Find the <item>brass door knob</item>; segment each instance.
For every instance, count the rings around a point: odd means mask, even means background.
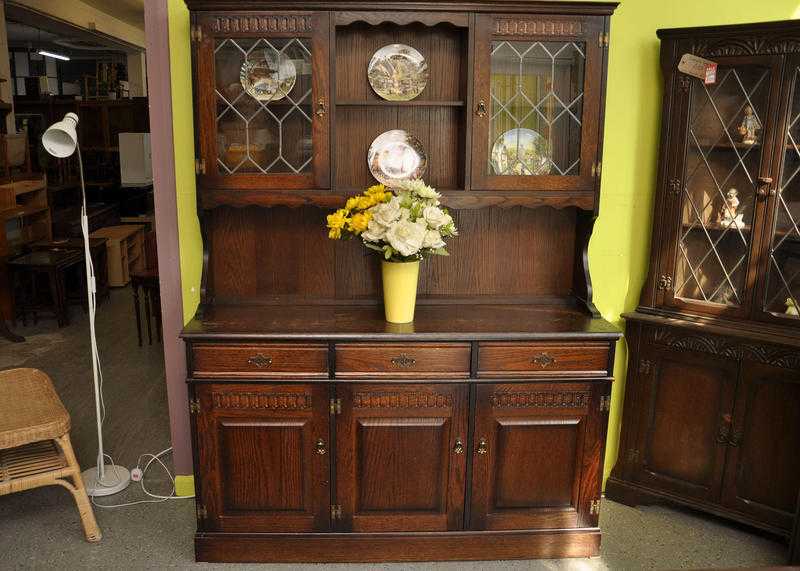
[[[315,450],[318,455],[325,455],[327,451],[325,441],[322,439],[318,439],[316,443],[316,445]]]
[[[485,438],[481,438],[478,447],[476,451],[478,455],[483,455],[487,454],[488,450],[488,445]]]
[[[455,454],[459,455],[463,454],[464,450],[463,443],[461,439],[457,438],[454,446],[453,451]]]

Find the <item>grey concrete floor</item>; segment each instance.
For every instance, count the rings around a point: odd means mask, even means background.
[[[292,569],[471,570],[568,569],[573,570],[628,569],[722,568],[779,565],[785,563],[786,545],[767,536],[708,517],[662,507],[631,508],[605,500],[600,523],[604,534],[600,557],[589,559],[463,563],[360,565],[214,565],[193,563],[192,535],[195,527],[193,501],[185,499],[113,509],[94,509],[104,536],[100,544],[85,543],[75,507],[65,489],[51,487],[0,497],[0,569],[73,569],[96,568],[137,569]],[[98,310],[98,335],[105,372],[105,393],[108,414],[104,431],[107,451],[120,463],[132,468],[140,454],[157,452],[170,445],[161,344],[138,348],[129,289],[111,291],[111,299]],[[0,340],[0,369],[22,366],[37,367],[50,374],[72,418],[72,439],[83,467],[92,465],[96,447],[86,320],[79,308],[72,308],[73,324],[58,330],[50,320],[16,330],[28,338],[26,344],[11,344]],[[98,504],[122,503],[146,498],[137,484],[117,496],[96,499]],[[158,493],[169,492],[169,481],[154,468],[147,487]]]

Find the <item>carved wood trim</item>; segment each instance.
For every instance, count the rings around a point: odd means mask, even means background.
[[[800,352],[767,344],[759,344],[699,333],[687,332],[670,328],[660,327],[650,329],[649,337],[653,343],[681,350],[700,352],[738,361],[748,360],[779,367],[793,369],[800,369]]]
[[[452,404],[452,398],[450,395],[428,392],[356,392],[353,397],[353,408],[378,408],[382,409],[403,408],[449,408]]]
[[[224,33],[251,33],[255,32],[274,33],[307,33],[313,31],[313,18],[309,15],[287,14],[289,15],[272,14],[268,15],[242,15],[216,16],[211,19],[211,28],[213,32]]]
[[[586,408],[591,398],[591,392],[584,390],[566,390],[564,391],[538,391],[503,393],[495,393],[489,398],[493,408]]]
[[[495,35],[508,36],[579,36],[584,34],[584,24],[582,20],[570,19],[535,19],[513,18],[496,18],[493,32]]]
[[[770,55],[800,52],[800,36],[792,35],[779,35],[777,36],[770,36],[727,38],[712,40],[697,40],[692,46],[692,52],[698,55],[709,57],[749,55],[766,54]]]
[[[212,392],[212,405],[214,409],[261,410],[307,410],[312,408],[311,395],[306,393],[270,393],[250,392],[246,393],[224,392]]]

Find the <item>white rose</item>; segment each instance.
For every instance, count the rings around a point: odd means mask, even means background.
[[[423,217],[429,227],[437,230],[442,227],[452,222],[452,217],[439,208],[434,206],[426,206],[423,211]]]
[[[445,247],[445,243],[442,239],[441,234],[436,230],[428,230],[425,235],[422,246],[424,248],[429,248],[436,249]]]
[[[427,229],[425,224],[417,222],[404,221],[400,221],[391,226],[386,233],[385,238],[394,249],[404,256],[411,256],[417,253],[421,248],[426,235]]]
[[[369,221],[367,229],[361,235],[364,240],[372,242],[378,242],[384,239],[388,228],[382,224],[378,223],[374,218]]]
[[[437,202],[440,195],[431,187],[427,185],[420,179],[415,179],[417,180],[405,181],[399,186],[404,190],[415,194],[419,197],[425,199],[433,200]]]
[[[401,214],[400,199],[394,196],[389,202],[380,204],[372,208],[373,220],[387,228],[391,226],[395,221],[399,219]]]

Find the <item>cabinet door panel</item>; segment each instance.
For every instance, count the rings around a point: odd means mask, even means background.
[[[444,531],[462,528],[466,461],[464,451],[467,433],[467,387],[460,385],[368,385],[340,385],[336,390],[342,401],[342,413],[337,420],[337,501],[342,507],[341,529],[359,532],[400,531]]]
[[[205,168],[198,178],[201,187],[221,189],[300,189],[329,188],[329,14],[324,12],[286,12],[281,13],[253,12],[246,14],[207,14],[197,18],[201,33],[195,50],[198,134],[198,149]]]
[[[601,440],[599,417],[599,394],[605,382],[593,383],[490,384],[478,386],[473,453],[473,467],[471,528],[488,530],[589,527],[597,524],[588,509],[589,503],[599,497],[599,475]]]
[[[476,19],[474,76],[474,104],[472,164],[472,188],[486,190],[593,190],[596,182],[595,173],[600,124],[603,53],[598,41],[604,25],[602,17],[479,15]]]
[[[207,512],[206,529],[216,531],[296,531],[321,531],[328,528],[330,496],[329,480],[330,474],[329,457],[326,453],[329,443],[328,404],[327,386],[319,385],[262,385],[210,384],[196,386],[200,409],[197,418],[198,459],[203,477],[200,487],[202,500]]]
[[[735,362],[684,351],[673,351],[647,347],[641,352],[647,371],[642,380],[646,386],[643,392],[647,400],[641,408],[639,462],[636,471],[636,479],[645,484],[669,491],[711,500],[718,498],[725,455],[725,439],[730,431],[733,400],[738,368]]]
[[[723,501],[725,505],[749,514],[767,523],[787,530],[791,529],[800,482],[800,372],[767,365],[745,362],[737,395],[734,425],[730,438],[730,450],[726,467]]]

